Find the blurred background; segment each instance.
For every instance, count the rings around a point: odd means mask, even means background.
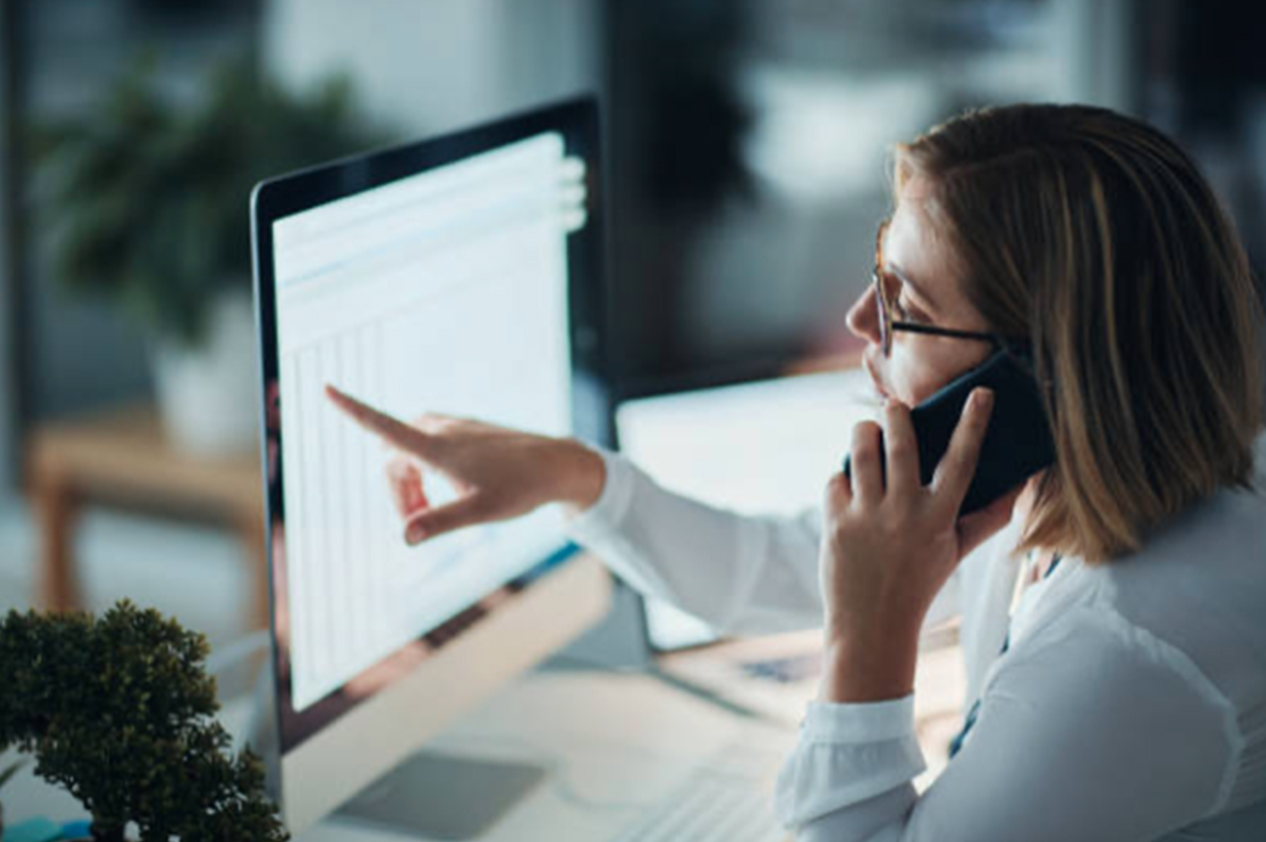
[[[1026,100],[1089,102],[1141,116],[1174,135],[1194,154],[1234,215],[1260,272],[1266,241],[1266,66],[1256,39],[1266,21],[1259,4],[1145,0],[358,0],[0,0],[0,609],[38,604],[104,606],[123,596],[170,611],[220,644],[259,625],[262,557],[247,204],[250,185],[261,177],[379,145],[458,128],[570,94],[594,91],[602,101],[608,170],[611,378],[623,397],[670,391],[682,383],[739,381],[850,353],[843,313],[868,282],[875,224],[887,208],[886,149],[968,106]]]

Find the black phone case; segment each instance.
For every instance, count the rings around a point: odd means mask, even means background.
[[[978,367],[953,381],[911,411],[911,417],[918,445],[921,481],[928,484],[947,449],[967,398],[973,389],[983,386],[994,390],[995,401],[975,473],[960,510],[960,516],[979,510],[1014,488],[1033,474],[1054,462],[1054,444],[1040,393],[1027,361],[1010,351],[1000,350]],[[843,471],[849,474],[850,460],[846,456]]]

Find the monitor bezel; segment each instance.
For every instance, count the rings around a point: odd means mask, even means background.
[[[597,101],[591,96],[581,96],[443,135],[355,155],[262,181],[253,189],[250,202],[257,331],[260,344],[259,393],[263,395],[261,456],[266,507],[266,552],[269,568],[269,598],[279,750],[283,756],[370,698],[338,691],[297,712],[291,701],[289,649],[278,642],[288,638],[287,613],[278,607],[287,596],[278,585],[286,580],[283,540],[285,518],[280,438],[282,408],[277,393],[279,365],[272,223],[282,218],[440,167],[547,131],[562,135],[567,155],[585,160],[585,226],[567,237],[570,342],[574,383],[584,380],[587,394],[573,401],[573,420],[577,433],[606,445],[611,440],[605,341],[608,297],[604,281],[605,226]],[[497,601],[517,595],[556,567],[577,556],[574,545],[560,545],[559,550],[510,583],[487,596]],[[453,637],[451,626],[467,628],[474,620],[464,613],[418,638],[432,649]]]

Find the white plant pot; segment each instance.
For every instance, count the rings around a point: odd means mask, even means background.
[[[259,398],[256,392],[257,341],[250,294],[225,294],[212,305],[204,342],[193,347],[167,337],[159,337],[152,345],[152,359],[159,410],[166,435],[177,449],[196,456],[212,457],[243,453],[258,446]]]

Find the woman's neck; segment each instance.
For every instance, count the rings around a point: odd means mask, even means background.
[[[1016,499],[1012,512],[1013,519],[1020,519],[1022,523],[1027,522],[1036,503],[1038,490],[1045,473],[1045,469],[1031,476],[1026,482],[1020,494]]]
[[[1017,499],[1013,509],[1013,520],[1018,519],[1020,523],[1026,525],[1031,515],[1037,499],[1038,490],[1045,474],[1045,470],[1035,474],[1029,478]],[[1034,581],[1039,580],[1046,575],[1056,554],[1054,550],[1044,547],[1037,547],[1032,550],[1034,562],[1030,574]]]

